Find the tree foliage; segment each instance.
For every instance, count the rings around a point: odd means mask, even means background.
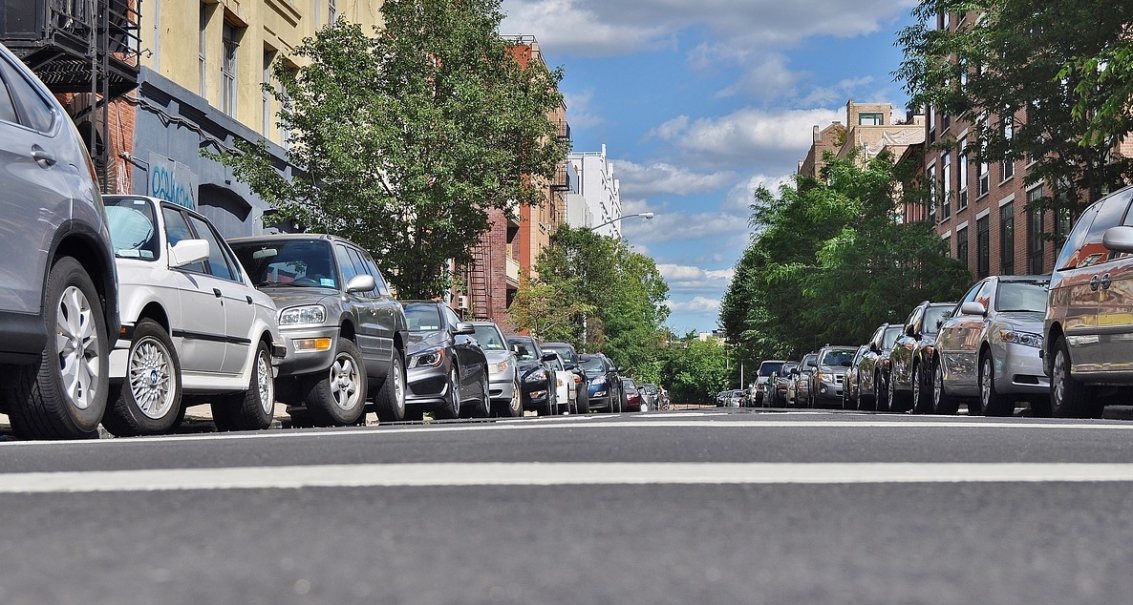
[[[489,227],[488,208],[515,210],[517,204],[538,204],[542,195],[536,184],[551,176],[568,149],[555,136],[558,127],[547,116],[563,102],[557,87],[562,75],[533,60],[523,67],[515,58],[513,44],[499,37],[500,0],[387,0],[382,7],[384,26],[367,37],[360,26],[340,20],[326,26],[295,50],[298,71],[278,60],[273,71],[280,88],[264,87],[280,102],[279,127],[291,133],[287,161],[302,172],[288,179],[274,167],[264,142],[238,144],[238,150],[217,155],[258,194],[278,208],[280,217],[297,219],[304,230],[339,234],[369,249],[380,261],[403,298],[429,298],[449,287],[448,261],[469,262],[471,247]]]
[[[944,244],[928,222],[901,222],[898,211],[926,203],[928,190],[917,183],[913,174],[885,154],[860,165],[856,158],[836,159],[830,156],[819,180],[798,176],[794,187],[785,184],[777,193],[758,189],[750,222],[756,235],[737,265],[734,278],[722,301],[721,323],[731,342],[739,344],[740,360],[751,366],[765,358],[796,358],[824,344],[854,344],[864,342],[880,323],[903,321],[910,310],[922,300],[951,300],[960,294],[972,277],[960,261],[948,257]]]
[[[1133,168],[1130,160],[1111,153],[1125,136],[1133,132],[1133,115],[1127,111],[1131,90],[1127,71],[1121,74],[1129,59],[1118,51],[1128,45],[1132,7],[1127,3],[1093,0],[1062,2],[1046,0],[922,0],[913,13],[918,22],[902,31],[898,42],[906,56],[897,73],[911,97],[910,106],[929,107],[973,125],[965,153],[985,161],[1036,161],[1027,171],[1027,184],[1044,182],[1052,195],[1039,203],[1042,207],[1065,209],[1076,216],[1084,207],[1124,181]],[[954,31],[936,27],[941,13],[965,18]],[[1097,61],[1113,60],[1114,71],[1106,74]],[[941,144],[956,144],[945,136]]]
[[[679,341],[673,342],[663,350],[666,356],[661,382],[667,385],[672,401],[679,403],[693,403],[702,404],[714,402],[716,394],[730,387],[731,374],[726,347],[715,339],[699,340],[695,334],[690,334]]]

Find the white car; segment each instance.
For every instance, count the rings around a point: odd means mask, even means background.
[[[179,205],[149,197],[109,195],[104,198],[117,265],[122,332],[110,357],[111,393],[102,424],[114,435],[128,436],[168,432],[182,421],[186,405],[211,402],[214,421],[219,430],[246,430],[266,428],[274,417],[274,367],[283,353],[278,340],[277,309],[271,298],[255,289],[234,255],[205,217]]]
[[[546,363],[552,369],[556,380],[556,398],[559,408],[559,413],[578,413],[577,406],[577,393],[576,384],[577,376],[571,371],[566,369],[566,365],[558,353],[544,350],[544,355],[553,354],[555,358]]]

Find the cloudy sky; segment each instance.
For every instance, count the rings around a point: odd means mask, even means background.
[[[751,235],[747,223],[753,190],[762,184],[773,189],[791,177],[810,146],[812,127],[844,119],[846,102],[889,102],[902,118],[906,96],[891,76],[902,56],[894,44],[899,29],[908,23],[912,0],[552,0],[503,0],[505,35],[535,35],[550,66],[565,69],[563,84],[575,152],[598,151],[604,143],[620,180],[624,214],[654,211],[654,220],[632,219],[623,222],[624,235],[635,249],[652,257],[669,284],[671,316],[667,324],[677,333],[716,329],[719,304]]]

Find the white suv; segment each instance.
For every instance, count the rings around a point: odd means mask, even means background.
[[[205,217],[184,207],[149,197],[110,195],[104,197],[117,263],[122,334],[110,356],[111,400],[102,423],[113,434],[125,436],[167,432],[180,423],[186,406],[210,400],[215,424],[219,430],[245,430],[267,428],[274,415],[275,398],[273,357],[284,355],[278,341],[277,309],[271,298],[254,288],[234,255]]]

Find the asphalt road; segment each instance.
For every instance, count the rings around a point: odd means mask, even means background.
[[[607,605],[613,603],[1066,604],[1129,602],[1133,587],[1127,561],[1133,558],[1133,423],[1115,420],[1077,421],[708,409],[704,411],[318,430],[284,430],[60,443],[0,442],[0,604],[184,603],[537,603]]]

